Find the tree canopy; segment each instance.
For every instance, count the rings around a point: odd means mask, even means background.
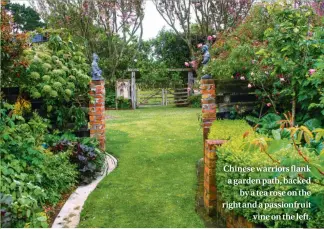
[[[14,20],[14,28],[16,31],[19,30],[24,32],[28,31],[32,31],[39,27],[43,27],[45,25],[41,20],[40,16],[39,15],[35,10],[30,7],[26,7],[25,5],[21,5],[16,3],[9,3],[6,5],[6,9],[12,13]]]

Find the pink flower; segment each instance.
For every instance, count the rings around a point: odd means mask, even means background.
[[[317,71],[314,69],[309,69],[309,74],[311,75],[315,73]]]
[[[265,104],[269,107],[271,106],[271,103],[269,103]]]
[[[212,36],[208,36],[207,39],[208,40],[210,41],[214,38]]]
[[[248,88],[252,88],[252,85],[250,84],[248,84]]]
[[[243,76],[240,77],[241,80],[245,80],[245,77]]]
[[[197,48],[201,48],[203,45],[204,44],[200,43],[197,45]]]
[[[280,81],[283,82],[286,80],[284,78],[280,78]]]
[[[183,64],[187,67],[189,67],[190,66],[188,62],[186,62]]]
[[[197,61],[195,60],[193,61],[191,61],[190,64],[193,68],[197,68],[198,66],[197,65]]]

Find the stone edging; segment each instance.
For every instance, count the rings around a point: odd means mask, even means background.
[[[84,204],[86,200],[89,195],[96,187],[103,178],[111,172],[117,167],[117,159],[112,156],[108,154],[106,157],[105,164],[104,172],[88,185],[80,186],[72,193],[55,219],[54,224],[53,222],[52,228],[76,228],[80,221],[80,215]]]

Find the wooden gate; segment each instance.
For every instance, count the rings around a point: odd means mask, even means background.
[[[157,89],[138,89],[137,92],[137,98],[138,106],[165,106],[174,104],[174,99],[173,94],[174,90],[173,89],[159,88]]]
[[[176,106],[188,106],[188,89],[186,88],[176,88],[174,94],[174,102]]]

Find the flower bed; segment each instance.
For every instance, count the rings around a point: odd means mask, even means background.
[[[2,131],[0,140],[1,170],[1,192],[0,196],[1,210],[1,227],[48,227],[46,210],[51,206],[56,204],[61,198],[62,194],[66,193],[79,183],[88,183],[94,178],[101,169],[103,164],[104,153],[97,148],[97,143],[92,139],[85,138],[81,140],[70,134],[49,134],[48,129],[48,121],[40,117],[38,114],[34,113],[32,118],[28,122],[21,116],[14,113],[14,106],[2,102],[0,111],[1,115],[0,124],[0,128]]]

